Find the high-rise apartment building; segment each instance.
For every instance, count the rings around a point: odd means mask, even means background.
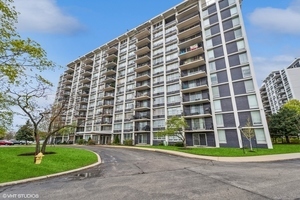
[[[258,147],[272,147],[258,88],[256,84],[252,62],[242,18],[240,0],[186,0],[172,8],[68,64],[67,69],[61,77],[58,88],[56,102],[67,102],[69,109],[65,116],[65,123],[74,123],[78,125],[75,136],[86,139],[91,138],[100,144],[109,144],[116,136],[120,138],[122,144],[124,140],[132,139],[135,144],[157,144],[163,141],[174,142],[180,141],[176,136],[162,137],[155,133],[165,128],[166,120],[172,116],[183,116],[190,126],[184,130],[187,146],[242,147],[246,141],[239,128],[244,127],[249,118],[252,122],[255,133],[254,144]],[[69,139],[75,139],[72,135]]]
[[[284,69],[271,72],[263,82],[264,82],[260,90],[262,100],[264,108],[266,113],[269,114],[277,113],[282,106],[289,100],[296,99],[300,100],[300,58],[295,59],[288,67]]]

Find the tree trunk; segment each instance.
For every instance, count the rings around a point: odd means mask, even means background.
[[[287,135],[284,137],[286,138],[286,142],[289,144],[290,143],[289,136]]]
[[[42,147],[41,151],[44,155],[46,151],[46,148],[48,141],[51,136],[51,134],[50,134],[48,135],[47,135],[42,146]]]
[[[252,146],[252,142],[251,137],[249,141],[250,145],[250,150],[253,151]]]
[[[40,151],[40,150],[39,135],[37,134],[35,134],[36,145],[35,150],[34,163],[36,162],[36,157],[35,157]]]

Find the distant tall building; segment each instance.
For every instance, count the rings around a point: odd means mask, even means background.
[[[239,0],[185,0],[185,1],[92,51],[69,63],[65,72],[61,77],[57,92],[56,103],[61,103],[67,100],[67,105],[70,109],[64,118],[67,124],[76,122],[78,126],[74,137],[86,139],[91,138],[100,144],[109,144],[116,136],[120,138],[121,143],[131,138],[135,144],[158,144],[164,141],[173,142],[180,141],[176,136],[162,137],[155,133],[165,128],[167,119],[172,116],[184,116],[189,126],[184,130],[187,146],[238,147],[243,147],[244,140],[239,127],[244,127],[249,118],[254,126],[255,134],[254,143],[259,147],[272,148],[259,91],[257,86],[243,22]],[[75,140],[72,134],[68,139]]]
[[[268,76],[263,82],[264,82],[260,90],[261,95],[264,108],[266,113],[269,114],[277,113],[282,106],[289,100],[296,99],[300,100],[300,58],[298,58],[290,65],[284,69],[271,72]]]

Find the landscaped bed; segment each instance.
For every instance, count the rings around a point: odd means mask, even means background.
[[[97,162],[97,156],[92,152],[82,149],[63,147],[47,147],[46,154],[43,158],[41,164],[34,164],[34,155],[23,155],[26,154],[30,154],[35,151],[35,147],[4,147],[0,149],[0,183],[8,182],[18,180],[35,177],[47,175],[70,170],[78,168],[92,164]]]

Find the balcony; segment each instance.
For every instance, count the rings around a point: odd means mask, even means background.
[[[138,58],[134,61],[138,64],[144,63],[150,60],[150,55],[151,57],[150,53],[146,54],[136,57]]]
[[[104,71],[103,75],[109,76],[112,75],[116,74],[116,69],[114,68],[109,68],[105,71]]]
[[[104,101],[103,105],[100,107],[105,108],[114,107],[114,101]]]
[[[179,11],[176,17],[178,22],[182,22],[185,18],[196,12],[198,12],[199,8],[198,5],[195,5],[195,6]]]
[[[114,76],[107,76],[103,82],[108,83],[115,82],[115,78],[117,77]]]
[[[80,96],[88,96],[89,95],[89,91],[81,91],[80,94]]]
[[[143,73],[138,73],[136,78],[134,80],[138,82],[139,81],[144,81],[150,79],[150,73],[148,72],[141,72]]]
[[[148,82],[137,83],[135,89],[137,91],[143,90],[150,89],[150,81],[146,81]]]
[[[68,73],[73,74],[74,72],[74,68],[70,67],[68,67],[66,71],[66,73]],[[73,65],[73,67],[74,67],[74,66]]]
[[[182,103],[182,105],[195,105],[200,103],[201,104],[210,102],[211,101],[207,98],[201,98],[203,97],[195,98],[189,98],[191,97],[185,98],[184,96]]]
[[[151,109],[150,108],[150,102],[148,101],[144,102],[136,102],[136,107],[133,109],[136,111],[143,111]]]
[[[81,84],[80,87],[80,89],[89,89],[90,88],[90,84]]]
[[[150,70],[150,67],[151,63],[150,62],[146,62],[146,63],[137,64],[137,68],[135,68],[135,72],[139,73],[145,71]]]
[[[200,24],[198,23],[187,27],[185,27],[180,30],[179,31],[178,35],[177,35],[179,40],[183,40],[182,39],[187,37],[191,35],[195,35],[195,34],[200,32],[201,30]]]
[[[204,110],[194,111],[193,112],[189,110],[185,110],[187,111],[184,111],[184,116],[182,117],[187,118],[193,119],[191,118],[198,118],[211,117],[211,114],[208,112],[204,112]]]
[[[117,62],[116,64],[117,60],[117,59],[110,61],[106,63],[105,67],[107,68],[111,68],[117,66]]]
[[[84,98],[80,100],[80,103],[83,104],[87,104],[88,102],[88,98]]]
[[[214,131],[211,125],[211,127],[206,127],[205,123],[201,123],[203,124],[196,124],[189,127],[185,129],[185,132],[201,132]]]
[[[150,125],[141,126],[137,125],[139,126],[135,126],[134,132],[149,132],[150,130]]]
[[[146,29],[141,30],[139,33],[137,33],[135,37],[137,37],[135,38],[139,40],[150,35],[150,30],[146,28]]]
[[[134,115],[132,120],[135,121],[150,121],[150,113],[139,113],[135,115]]]
[[[150,99],[150,92],[137,92],[135,100],[138,101],[140,101]]]
[[[200,84],[196,83],[198,84],[193,84],[187,85],[189,84],[184,84],[183,83],[181,92],[184,93],[189,93],[196,92],[208,89],[208,85],[206,84]]]
[[[106,84],[104,89],[103,87],[103,91],[107,92],[110,91],[114,90],[115,88],[115,84],[111,83],[112,84]]]
[[[87,108],[87,106],[81,106],[80,105],[79,110],[86,110]]]
[[[87,77],[82,77],[81,82],[82,83],[87,83],[91,82],[91,78]]]
[[[66,73],[65,72],[64,77],[68,79],[72,79],[74,74],[72,73]]]
[[[196,57],[189,58],[180,62],[180,69],[183,70],[191,69],[205,64],[205,61],[203,57],[201,56],[194,56]]]
[[[202,43],[202,37],[200,33],[197,33],[197,34],[190,36],[187,38],[185,38],[179,41],[179,45],[178,45],[180,49],[186,48],[193,45],[194,44],[198,43],[200,40]]]
[[[82,69],[87,70],[91,70],[92,68],[92,64],[82,64]]]
[[[93,58],[86,58],[83,62],[83,63],[88,64],[93,63]]]
[[[81,73],[82,76],[89,77],[92,75],[92,70],[83,70]]]
[[[188,81],[197,79],[202,78],[207,76],[206,72],[201,70],[193,72],[185,72],[187,73],[182,72],[181,75],[181,79],[180,77],[181,81],[185,82],[183,81]]]
[[[139,49],[135,52],[137,56],[143,55],[148,53],[149,51],[150,53],[150,46],[148,45],[144,46],[143,46],[139,48],[137,48]]]
[[[64,86],[62,89],[66,91],[67,91],[71,90],[71,86]]]
[[[150,43],[150,37],[147,37],[143,39],[138,41],[136,44],[136,47],[139,47],[137,48],[142,47]]]
[[[102,120],[101,122],[101,126],[111,126],[112,125],[112,121],[110,120]]]
[[[66,85],[68,85],[72,84],[72,79],[64,79],[63,83]]]
[[[114,93],[105,93],[103,97],[101,98],[104,99],[113,99],[114,97]]]
[[[118,50],[118,45],[115,46],[111,47],[105,52],[109,55],[109,54],[113,54],[117,52]]]
[[[202,48],[201,44],[195,44],[191,45],[191,46],[184,49],[181,49],[179,54],[179,58],[182,60],[192,57],[194,57],[198,55],[203,53],[203,46]]]
[[[111,110],[108,111],[104,110],[102,114],[103,117],[112,117],[113,113],[113,111]]]
[[[180,31],[180,29],[187,26],[191,24],[194,24],[200,21],[199,13],[198,10],[186,16],[179,20],[178,21],[177,27]]]
[[[113,60],[117,59],[117,55],[116,54],[112,54],[108,56],[107,55],[106,59],[108,62]]]

